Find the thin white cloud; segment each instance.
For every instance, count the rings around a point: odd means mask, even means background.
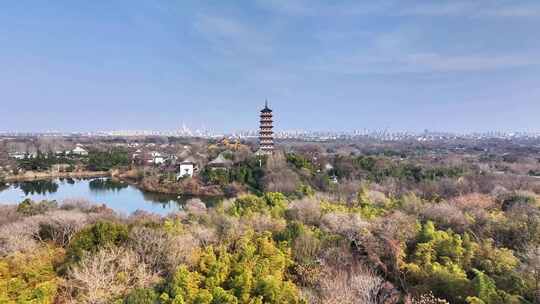
[[[493,70],[523,67],[540,65],[540,57],[526,54],[500,55],[491,56],[479,55],[465,55],[455,56],[432,53],[411,53],[402,55],[386,56],[372,54],[337,58],[333,61],[327,58],[323,61],[313,65],[312,69],[334,73],[343,74],[389,74],[412,73],[451,72],[484,72]]]
[[[275,12],[275,13],[293,16],[324,16],[347,15],[367,15],[392,16],[417,16],[436,17],[440,16],[471,17],[536,17],[540,16],[540,4],[524,4],[515,2],[503,4],[489,0],[467,1],[460,0],[427,2],[423,1],[399,1],[391,0],[369,1],[360,1],[338,4],[330,2],[320,1],[294,0],[258,0],[257,2],[261,7]]]
[[[453,2],[427,3],[422,3],[401,9],[398,14],[408,15],[429,16],[446,16],[469,17],[498,17],[502,18],[523,17],[536,17],[540,16],[540,4],[524,4],[515,2],[510,4],[503,4],[492,1],[451,1]]]
[[[506,17],[540,17],[540,5],[530,5],[528,6],[511,6],[501,7],[484,12],[483,15],[487,16]]]
[[[488,56],[480,55],[447,56],[438,54],[412,54],[405,57],[403,61],[407,65],[413,70],[420,70],[444,72],[461,71],[484,71],[500,69],[522,67],[536,65],[540,64],[540,57],[521,54]]]
[[[397,0],[362,1],[354,2],[354,4],[348,3],[343,3],[326,1],[292,0],[257,0],[258,5],[265,9],[273,11],[276,13],[292,16],[323,16],[346,15],[362,15],[380,12],[390,9]]]
[[[403,15],[428,16],[440,16],[463,15],[468,15],[477,10],[479,6],[478,2],[474,2],[470,1],[468,2],[452,1],[453,2],[422,3],[415,5],[407,5],[390,13],[390,14]]]
[[[205,15],[197,15],[194,23],[194,27],[197,32],[201,34],[213,45],[215,49],[221,52],[234,55],[240,53],[249,53],[254,55],[259,54],[269,54],[272,50],[272,45],[268,33],[262,33],[256,28],[244,23],[239,20],[213,15]]]

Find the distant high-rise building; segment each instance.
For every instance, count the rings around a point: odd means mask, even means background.
[[[268,103],[266,100],[265,107],[261,110],[260,119],[259,142],[260,147],[259,150],[261,154],[268,155],[272,154],[274,150],[273,125],[273,117],[272,110],[268,107]]]

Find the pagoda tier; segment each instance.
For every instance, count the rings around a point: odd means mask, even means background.
[[[273,117],[272,110],[268,106],[267,101],[264,108],[261,111],[260,120],[259,141],[260,151],[264,154],[272,154],[274,149],[273,126]]]

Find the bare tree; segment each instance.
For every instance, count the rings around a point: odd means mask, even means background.
[[[321,222],[322,228],[328,231],[342,235],[351,240],[358,239],[359,234],[363,228],[366,228],[370,225],[365,221],[357,214],[351,213],[347,213],[333,212],[324,215]]]
[[[422,212],[422,216],[427,219],[434,221],[438,224],[438,226],[444,229],[450,228],[458,232],[462,233],[469,227],[470,223],[466,218],[464,213],[455,206],[448,203],[440,203],[436,204],[431,204]]]
[[[378,299],[379,294],[383,286],[384,281],[369,270],[356,265],[356,267],[347,270],[341,267],[336,268],[330,267],[325,267],[319,281],[322,303],[327,304],[376,304],[380,303]]]
[[[522,269],[522,271],[531,276],[534,282],[535,286],[535,304],[540,303],[540,245],[534,245],[527,248],[524,257],[524,263]]]
[[[17,205],[0,205],[0,228],[1,230],[1,226],[11,223],[12,223],[22,218],[21,214],[17,212]]]
[[[300,184],[300,180],[297,174],[287,166],[287,163],[284,154],[279,152],[274,155],[270,156],[267,161],[266,168],[265,167],[266,172],[265,176],[263,180],[264,186],[265,191],[272,192],[276,192],[291,193],[295,192],[298,188]]]
[[[287,213],[288,217],[295,220],[298,220],[306,224],[313,225],[319,225],[320,221],[322,215],[319,202],[313,198],[302,198],[304,199],[294,201],[290,203]]]
[[[372,230],[376,233],[382,235],[388,239],[398,240],[404,244],[415,237],[417,233],[416,219],[414,216],[408,215],[400,211],[395,211],[385,216],[377,218],[372,224]]]
[[[159,273],[165,272],[167,268],[167,254],[169,253],[171,238],[167,233],[167,232],[161,229],[154,229],[142,226],[137,226],[130,231],[130,246],[134,253],[138,255],[139,259],[150,267],[154,272]]]
[[[192,224],[189,228],[191,235],[198,241],[200,245],[204,247],[209,245],[214,244],[218,241],[217,236],[216,230],[213,228],[211,228],[197,224]]]
[[[88,224],[88,215],[78,211],[69,211],[59,210],[47,214],[39,218],[38,221],[40,228],[40,236],[52,240],[58,245],[63,247],[68,245],[74,235]]]
[[[39,224],[33,220],[36,217],[29,217],[17,222],[11,223],[0,227],[0,256],[5,256],[17,252],[29,252],[37,248],[38,244],[37,239],[39,239]]]
[[[86,257],[78,264],[68,271],[68,288],[75,297],[79,303],[108,303],[113,299],[123,296],[133,288],[141,288],[148,287],[157,282],[158,278],[149,268],[145,263],[141,263],[137,258],[136,254],[131,251],[124,248],[107,248],[101,250],[94,254]]]
[[[187,233],[182,235],[174,236],[171,240],[167,249],[166,256],[166,265],[168,273],[172,273],[177,270],[178,266],[182,264],[186,264],[192,266],[197,262],[197,258],[192,254],[194,250],[200,247],[199,242],[191,234]]]
[[[253,229],[257,232],[261,232],[268,231],[275,232],[282,231],[286,226],[286,221],[283,219],[276,219],[271,217],[270,215],[266,214],[256,213],[248,217],[243,217],[240,219],[243,230]]]

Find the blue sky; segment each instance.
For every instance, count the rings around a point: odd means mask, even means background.
[[[122,129],[176,129],[183,122],[192,127],[204,126],[221,130],[256,129],[258,112],[267,97],[275,111],[278,129],[339,130],[363,129],[475,131],[494,130],[540,131],[540,1],[464,0],[413,1],[395,0],[359,1],[260,0],[248,1],[175,1],[171,0],[109,1],[35,1],[18,0],[3,4],[0,13],[0,130],[37,131],[53,130],[80,131]]]

